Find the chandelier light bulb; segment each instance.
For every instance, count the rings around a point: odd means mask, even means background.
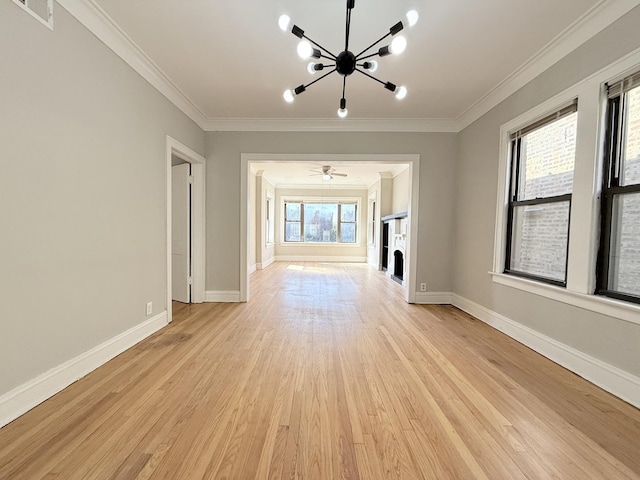
[[[419,17],[419,13],[415,10],[411,10],[406,13],[406,17],[410,27],[413,27],[418,21]]]
[[[310,62],[307,66],[307,70],[309,74],[313,75],[316,73],[315,64],[314,62]]]
[[[344,118],[347,117],[348,113],[348,109],[344,108],[339,108],[341,109],[338,109],[337,113],[340,118]]]
[[[311,57],[314,52],[312,47],[310,43],[306,41],[303,41],[298,44],[297,51],[299,57],[303,59],[307,59]]]
[[[407,45],[407,42],[406,40],[403,36],[399,36],[394,38],[390,45],[389,49],[394,55],[398,55],[402,54],[405,50]]]
[[[291,20],[289,16],[285,14],[284,14],[279,17],[278,23],[279,27],[282,31],[287,31]]]
[[[288,103],[292,103],[294,100],[294,94],[292,90],[288,89],[287,91],[286,89],[283,95],[284,100]]]
[[[377,71],[378,67],[378,62],[374,60],[373,61],[369,61],[368,64],[369,64],[367,69],[368,71],[373,73],[373,72]]]
[[[405,86],[401,86],[397,88],[395,95],[398,100],[401,100],[405,98],[408,92],[407,93],[407,89]]]

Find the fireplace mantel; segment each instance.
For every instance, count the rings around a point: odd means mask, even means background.
[[[381,218],[383,225],[383,240],[382,267],[392,279],[404,285],[405,259],[405,252],[407,237],[407,228],[408,216],[406,211],[394,214],[385,216]]]

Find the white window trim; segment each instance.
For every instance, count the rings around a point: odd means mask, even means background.
[[[362,222],[361,199],[358,197],[330,197],[304,196],[282,196],[280,203],[280,212],[281,226],[279,234],[282,240],[279,243],[280,246],[311,246],[316,247],[320,246],[335,247],[362,247]],[[283,240],[283,227],[285,223],[285,202],[304,203],[343,203],[356,204],[356,210],[357,214],[356,223],[356,239],[355,243],[328,242],[287,242]]]
[[[53,30],[53,0],[47,0],[47,4],[48,18],[44,19],[37,14],[25,4],[18,0],[13,0],[13,2],[30,15],[51,30]],[[28,0],[25,1],[28,3]]]
[[[500,140],[493,269],[490,273],[494,283],[504,285],[599,313],[616,317],[640,325],[640,306],[594,294],[600,219],[600,196],[603,164],[604,122],[606,111],[606,95],[604,84],[616,80],[632,73],[640,68],[640,48],[550,99],[501,126],[500,131]],[[506,246],[508,195],[509,197],[510,133],[551,113],[578,97],[578,115],[577,138],[569,240],[569,256],[566,288],[558,287],[504,273]]]

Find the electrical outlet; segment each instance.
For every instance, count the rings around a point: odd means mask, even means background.
[[[151,315],[152,313],[152,302],[148,302],[146,305],[146,315]]]
[[[426,283],[421,283],[420,286],[420,290],[421,292],[425,292],[427,291],[427,287]]]

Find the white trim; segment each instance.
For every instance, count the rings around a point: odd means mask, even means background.
[[[456,126],[458,133],[474,122],[560,60],[583,44],[640,4],[640,0],[606,0],[599,2],[520,67],[503,80],[484,96],[476,102],[458,117]]]
[[[287,162],[306,162],[321,163],[328,162],[332,163],[343,162],[385,163],[409,164],[410,170],[410,200],[407,213],[408,221],[408,228],[405,260],[406,276],[405,300],[409,303],[415,303],[415,291],[414,287],[416,283],[419,212],[420,154],[283,154],[261,153],[241,153],[240,230],[240,298],[243,302],[248,300],[249,296],[248,265],[248,233],[250,228],[248,210],[249,203],[248,188],[250,163]]]
[[[366,263],[368,257],[364,256],[327,256],[323,255],[315,256],[293,255],[279,255],[275,257],[275,261],[280,262],[320,262],[343,263]]]
[[[206,117],[203,112],[147,55],[94,0],[57,0],[59,4],[73,16],[127,64],[201,128],[206,124]]]
[[[168,321],[167,311],[165,311],[143,322],[78,356],[69,360],[0,396],[0,428],[12,421],[86,375],[167,325]]]
[[[275,262],[275,257],[273,256],[271,257],[265,261],[257,264],[257,269],[261,270],[266,268]]]
[[[286,118],[209,118],[202,127],[206,131],[235,132],[241,131],[266,132],[272,131],[283,132],[402,132],[429,133],[455,133],[459,131],[458,122],[454,119],[404,118],[384,119],[322,119],[302,118],[298,119]]]
[[[448,305],[452,304],[452,292],[415,292],[415,304],[429,304],[444,305]]]
[[[255,264],[250,265],[249,268],[249,272],[248,272],[250,275],[256,272],[257,270],[257,264],[253,263]]]
[[[553,339],[514,321],[485,307],[454,293],[452,297],[453,305],[489,325],[567,369],[577,374],[592,383],[635,406],[640,408],[640,378],[567,345]]]
[[[205,302],[212,303],[236,303],[240,302],[240,291],[206,291],[205,298]]]
[[[511,275],[489,272],[492,276],[494,283],[506,286],[547,298],[563,303],[574,306],[629,322],[635,324],[640,325],[640,305],[613,299],[597,295],[592,295],[575,292],[559,287],[518,277]]]
[[[201,303],[205,301],[205,274],[206,270],[205,259],[206,240],[205,236],[206,228],[205,203],[206,158],[171,137],[167,134],[166,139],[165,160],[166,164],[165,171],[166,180],[165,189],[166,235],[167,274],[166,281],[166,301],[169,323],[172,319],[171,307],[172,301],[172,233],[171,229],[172,221],[171,213],[172,185],[171,177],[172,173],[172,154],[191,164],[191,174],[193,179],[191,192],[192,196],[191,207],[191,248],[192,276],[191,303]]]

